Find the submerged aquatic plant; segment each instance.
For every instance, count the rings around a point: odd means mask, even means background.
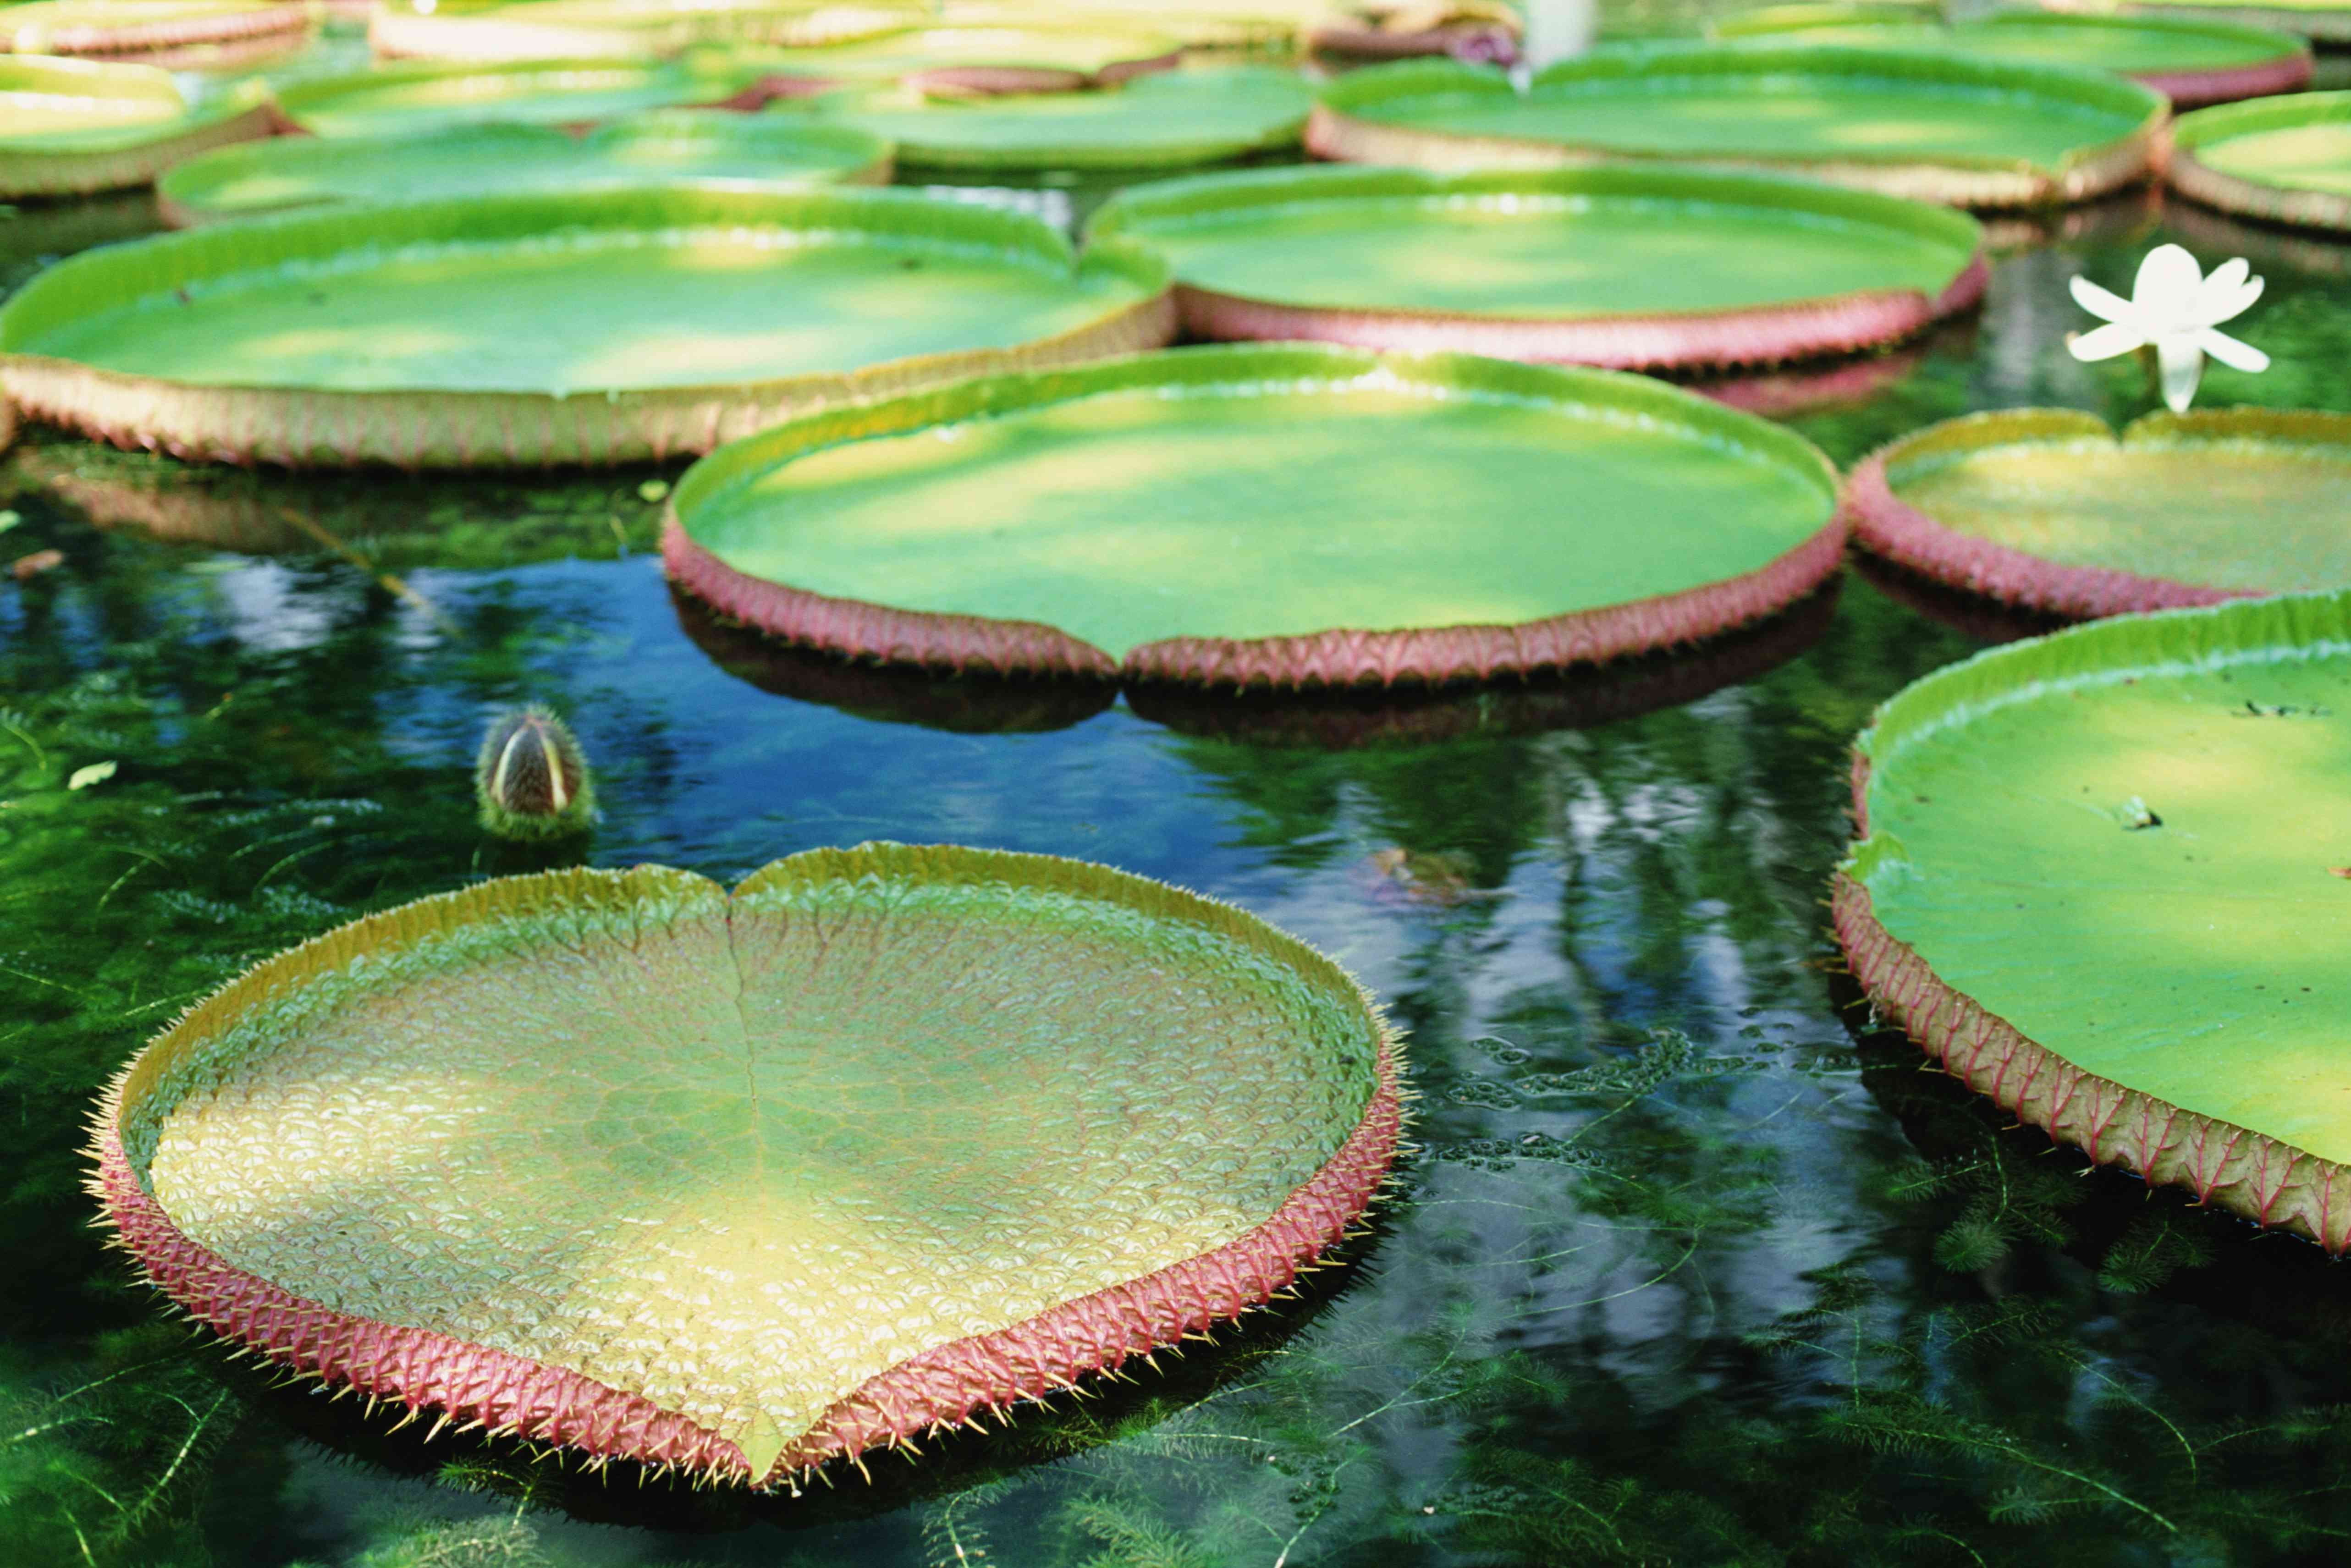
[[[2127,300],[2076,275],[2068,285],[2075,302],[2107,324],[2068,340],[2074,359],[2095,362],[2151,346],[2158,360],[2163,400],[2174,413],[2186,413],[2199,385],[2205,355],[2247,373],[2266,371],[2271,361],[2263,351],[2217,330],[2218,324],[2233,319],[2261,298],[2264,280],[2250,276],[2250,264],[2242,257],[2231,258],[2205,277],[2194,256],[2182,246],[2167,243],[2147,252],[2137,272],[2132,297]]]
[[[481,825],[487,832],[515,840],[545,840],[584,831],[597,820],[594,784],[581,747],[569,727],[545,706],[532,705],[505,712],[488,727],[475,763],[475,785]]]

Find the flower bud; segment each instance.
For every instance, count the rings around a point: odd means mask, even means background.
[[[593,785],[584,756],[571,730],[548,708],[534,705],[504,712],[489,726],[477,758],[475,780],[481,826],[489,832],[511,840],[548,839],[584,831],[596,818]]]

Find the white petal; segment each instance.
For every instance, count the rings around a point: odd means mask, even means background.
[[[2175,413],[2188,411],[2200,379],[2203,355],[2196,339],[2168,334],[2157,341],[2164,402]]]
[[[2124,320],[2132,315],[2131,303],[2084,277],[2076,276],[2070,280],[2069,287],[2074,298],[2083,309],[2109,322]]]
[[[2126,322],[2111,322],[2068,340],[2067,349],[2077,361],[2089,361],[2104,360],[2134,351],[2147,340],[2136,325]]]
[[[2222,363],[2239,371],[2258,373],[2269,368],[2272,360],[2265,352],[2228,335],[2208,329],[2198,336],[2197,342],[2201,351]]]
[[[2264,284],[2263,278],[2253,277],[2224,295],[2209,291],[2199,297],[2198,308],[2199,319],[2209,326],[2231,319],[2251,307],[2262,294]]]
[[[2194,306],[2202,273],[2193,256],[2180,246],[2167,244],[2153,248],[2142,261],[2135,280],[2132,305],[2148,321],[2182,319]]]

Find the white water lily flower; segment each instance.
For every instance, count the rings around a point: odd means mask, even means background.
[[[2108,323],[2068,341],[2075,359],[2093,362],[2152,346],[2158,354],[2164,401],[2174,413],[2185,413],[2192,401],[2206,355],[2241,371],[2260,372],[2271,364],[2267,354],[2214,329],[2243,312],[2262,294],[2263,279],[2249,277],[2249,263],[2240,256],[2223,263],[2207,277],[2189,251],[2169,243],[2151,250],[2142,261],[2128,301],[2077,275],[2069,284],[2074,298],[2084,308]]]

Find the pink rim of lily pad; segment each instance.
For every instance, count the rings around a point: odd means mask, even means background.
[[[1377,350],[1471,353],[1532,363],[1579,364],[1615,370],[1728,369],[1851,353],[1900,340],[1980,303],[1990,277],[1979,224],[1940,206],[1801,182],[1663,164],[1445,173],[1417,170],[1329,167],[1216,175],[1146,186],[1115,200],[1096,216],[1090,233],[1152,242],[1151,225],[1265,206],[1278,211],[1319,201],[1568,197],[1657,199],[1854,222],[1928,236],[1965,261],[1936,294],[1894,287],[1728,308],[1519,316],[1399,308],[1370,308],[1291,303],[1226,292],[1184,281],[1179,256],[1176,298],[1186,335],[1225,341],[1315,340]]]
[[[2101,73],[1942,56],[1814,47],[1775,48],[1740,45],[1691,48],[1656,47],[1634,68],[1668,71],[1673,54],[1745,56],[1759,69],[1855,70],[1892,59],[1899,68],[2018,90],[2061,85],[2098,97],[2135,93],[2142,104],[2136,127],[2117,138],[2077,150],[2054,168],[1924,158],[1749,157],[1735,152],[1662,155],[1534,138],[1449,131],[1392,122],[1348,110],[1379,96],[1381,80],[1417,91],[1490,90],[1489,73],[1447,62],[1406,62],[1355,73],[1325,89],[1309,116],[1303,144],[1318,159],[1444,170],[1577,167],[1592,164],[1679,162],[1720,169],[1796,175],[1891,196],[1971,209],[2036,207],[2082,202],[2123,187],[2160,171],[2168,150],[2168,105],[2134,81]],[[1561,79],[1583,74],[1586,63],[1572,61],[1545,74]],[[1416,82],[1407,72],[1431,72]],[[1450,80],[1434,74],[1451,68]]]
[[[144,1061],[183,1031],[201,1027],[264,992],[279,968],[309,974],[347,961],[404,913],[422,909],[461,920],[496,882],[360,919],[266,961],[187,1011],[112,1080],[96,1108],[87,1188],[146,1279],[206,1327],[285,1368],[438,1416],[435,1423],[581,1448],[596,1461],[621,1460],[760,1488],[795,1484],[836,1457],[859,1466],[866,1449],[904,1447],[982,1414],[1071,1391],[1086,1375],[1116,1369],[1267,1304],[1352,1234],[1387,1181],[1407,1119],[1399,1040],[1370,998],[1356,992],[1379,1030],[1374,1090],[1353,1131],[1324,1165],[1267,1218],[1229,1243],[1132,1281],[1062,1303],[1008,1328],[950,1342],[890,1367],[848,1394],[758,1475],[737,1443],[647,1398],[556,1366],[433,1331],[381,1322],[301,1297],[233,1265],[183,1232],[144,1185],[123,1142],[123,1113]],[[1075,865],[1103,882],[1144,879],[1045,856],[982,851],[1021,873]],[[1174,898],[1303,946],[1216,901],[1168,888]],[[907,854],[904,846],[873,844],[831,853],[850,858]]]
[[[2026,409],[1965,415],[1914,433],[1874,452],[1853,470],[1844,487],[1839,507],[1859,548],[1930,580],[2018,607],[2084,620],[2149,611],[2204,606],[2262,595],[2259,590],[2214,587],[2115,569],[2063,564],[1951,528],[1896,496],[1887,470],[1925,455],[2037,440],[2114,440],[2114,432],[2095,415],[2074,410]],[[2169,434],[2205,440],[2351,438],[2351,417],[2323,413],[2235,409],[2150,415],[2139,423]]]
[[[674,491],[665,511],[661,549],[671,580],[727,619],[791,643],[853,658],[949,670],[1163,683],[1237,689],[1384,686],[1520,676],[1699,643],[1790,606],[1836,570],[1844,557],[1847,525],[1835,512],[1818,530],[1758,569],[1685,591],[1521,623],[1378,631],[1341,630],[1268,638],[1178,637],[1141,643],[1120,657],[1045,622],[911,610],[822,594],[740,571],[693,538],[682,521]],[[1572,393],[1573,382],[1542,384],[1542,378],[1597,376],[1605,372],[1512,364],[1471,355],[1382,356],[1297,342],[1191,350],[1099,363],[1019,389],[1008,378],[972,381],[937,394],[877,403],[769,429],[758,439],[809,451],[844,439],[901,434],[979,412],[1047,403],[1149,377],[1164,361],[1229,355],[1237,377],[1255,355],[1265,362],[1250,373],[1260,381],[1376,371],[1468,384],[1502,384],[1525,396]],[[1623,377],[1614,389],[1623,399],[1655,403],[1656,413],[1775,444],[1789,460],[1834,473],[1815,449],[1763,421],[1646,378]]]
[[[168,19],[106,25],[92,24],[56,29],[40,37],[37,52],[54,55],[118,55],[254,38],[267,35],[305,33],[312,25],[313,10],[304,0],[287,4]],[[0,49],[16,49],[17,30],[7,26],[5,12],[0,12]]]
[[[2351,126],[2351,91],[2301,95],[2274,101],[2220,105],[2182,118],[2175,126],[2174,148],[2165,173],[2168,184],[2177,193],[2222,212],[2303,228],[2351,233],[2351,193],[2252,180],[2216,168],[2196,156],[2201,146],[2231,137],[2327,122]]]
[[[2245,99],[2301,91],[2310,84],[2315,68],[2311,55],[2301,53],[2241,66],[2193,70],[2133,73],[2132,78],[2167,96],[2178,111]]]
[[[1870,893],[1849,862],[1832,878],[1832,925],[1855,977],[1881,1020],[1905,1032],[1939,1068],[2018,1118],[2101,1163],[2122,1166],[2148,1183],[2185,1186],[2200,1203],[2217,1205],[2263,1225],[2298,1232],[2339,1255],[2351,1248],[2351,1167],[2215,1116],[2193,1112],[2072,1063],[1938,975],[1929,960],[1886,928],[1875,913]],[[1856,843],[1869,839],[1873,740],[1888,720],[1885,707],[1855,746],[1849,780]],[[1981,658],[2026,656],[2032,647],[2050,648],[2050,669],[2070,669],[2058,653],[2071,640],[2108,628],[2079,627]],[[2344,597],[2273,601],[2273,604],[2311,606],[2331,624],[2339,625]],[[1983,697],[1961,664],[1926,680],[1954,680],[1962,704]],[[1924,699],[1923,718],[1937,710],[1934,699]]]
[[[1133,277],[1136,298],[1088,323],[1020,345],[948,351],[738,384],[644,388],[575,393],[465,390],[370,391],[192,383],[25,352],[0,352],[0,386],[21,414],[125,447],[160,451],[183,459],[302,468],[381,463],[405,468],[603,465],[701,453],[797,414],[972,376],[1077,362],[1161,346],[1176,332],[1176,306],[1157,259],[1126,246],[1093,248],[1079,265]],[[256,236],[341,234],[374,222],[430,231],[444,211],[510,209],[508,227],[538,203],[549,227],[590,221],[600,210],[622,214],[632,201],[659,199],[678,207],[673,221],[857,225],[856,203],[893,204],[867,215],[902,229],[918,208],[933,226],[1016,248],[1068,254],[1064,241],[1040,220],[883,192],[754,193],[682,188],[453,197],[360,212],[338,208],[184,230],[68,259],[11,298],[10,312],[36,309],[48,288],[80,285],[84,268],[140,274],[177,261],[172,246],[215,246],[223,256]]]

